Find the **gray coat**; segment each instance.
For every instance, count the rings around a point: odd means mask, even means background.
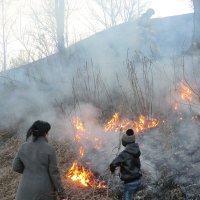
[[[51,145],[49,145],[47,141],[44,137],[40,137],[34,142],[27,142],[22,145],[19,150],[14,159],[13,164],[13,170],[17,172],[22,174],[22,176],[17,191],[16,200],[55,200],[56,196],[55,191],[56,191],[61,199],[66,197],[64,190],[62,186],[57,165],[56,156],[55,152]]]

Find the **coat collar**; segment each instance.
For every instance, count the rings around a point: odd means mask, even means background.
[[[48,142],[48,139],[45,137],[41,136],[40,138],[39,136],[35,142],[39,141],[44,142]],[[32,139],[34,142],[34,137]]]

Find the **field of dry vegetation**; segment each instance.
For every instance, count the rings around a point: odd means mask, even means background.
[[[67,170],[77,156],[77,151],[72,141],[57,141],[51,139],[50,142],[56,150],[58,158],[60,172],[61,172],[62,181],[64,184],[65,189],[71,200],[111,200],[116,200],[121,198],[121,194],[120,189],[121,186],[119,182],[114,182],[115,185],[112,185],[111,180],[107,179],[109,187],[104,189],[90,188],[79,186],[71,182],[65,178]],[[134,200],[151,200],[155,199],[178,200],[183,200],[187,199],[183,187],[178,185],[173,178],[170,173],[170,168],[167,169],[167,164],[166,169],[161,167],[159,170],[163,173],[156,181],[152,181],[151,176],[148,171],[143,171],[143,183],[140,190]],[[14,199],[20,175],[12,171],[12,161],[19,146],[23,141],[19,138],[12,132],[9,137],[6,136],[1,133],[2,135],[1,139],[5,139],[3,143],[0,147],[0,200],[12,200]],[[9,133],[9,131],[6,132]]]
[[[107,189],[102,189],[98,190],[94,188],[86,188],[77,186],[66,180],[65,175],[66,177],[66,166],[72,164],[73,161],[76,154],[76,152],[70,141],[64,143],[59,141],[51,140],[50,142],[56,150],[58,158],[59,167],[63,183],[66,191],[70,199],[74,200],[95,199],[102,199],[100,200],[108,199],[106,200],[116,199],[114,194],[108,194]],[[17,188],[18,183],[20,178],[20,175],[12,171],[12,162],[20,144],[24,142],[14,134],[10,135],[9,137],[4,134],[9,134],[9,131],[0,131],[1,135],[1,141],[6,137],[3,144],[1,144],[0,149],[0,164],[1,162],[0,169],[0,200],[13,200],[15,196]]]
[[[90,110],[94,107],[99,109],[101,114],[98,119],[101,125],[117,111],[128,119],[134,120],[141,114],[149,117],[149,119],[156,117],[159,121],[159,126],[152,130],[150,129],[145,133],[137,136],[137,140],[141,147],[142,157],[142,168],[143,172],[142,185],[134,200],[200,200],[200,178],[199,155],[200,151],[199,146],[200,139],[199,124],[199,114],[198,109],[200,92],[198,87],[199,79],[195,71],[195,83],[185,76],[184,67],[176,67],[176,64],[172,67],[173,75],[168,77],[166,67],[161,77],[157,69],[159,63],[154,69],[152,66],[152,61],[146,58],[138,57],[142,73],[138,75],[137,71],[138,67],[135,61],[127,59],[126,64],[127,77],[125,78],[126,82],[120,78],[119,74],[116,74],[115,88],[111,88],[107,85],[102,76],[101,71],[87,64],[83,68],[78,70],[72,82],[72,95],[69,97],[64,96],[61,101],[54,101],[54,106],[57,115],[58,112],[67,121],[66,116],[73,112],[77,114],[83,102],[89,102],[92,106],[87,107],[86,111]],[[52,137],[49,141],[54,147],[57,153],[59,167],[63,183],[70,200],[116,200],[121,198],[121,184],[118,178],[112,176],[107,169],[103,177],[108,187],[99,189],[94,187],[82,187],[69,181],[66,177],[67,172],[78,155],[77,143],[73,140],[69,138],[60,140]],[[19,146],[24,141],[16,128],[11,130],[8,129],[0,130],[0,200],[13,200],[15,195],[20,175],[12,171],[12,161]],[[182,82],[184,85],[182,91],[180,91]],[[164,84],[166,80],[170,80],[170,83]],[[184,73],[180,77],[180,71]],[[155,69],[158,74],[155,76]],[[68,107],[73,110],[67,110]]]

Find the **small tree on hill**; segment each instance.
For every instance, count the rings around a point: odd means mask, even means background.
[[[114,26],[118,24],[132,20],[136,15],[140,15],[144,7],[145,7],[144,4],[141,4],[140,0],[93,0],[94,4],[93,8],[90,8],[92,14],[99,23],[106,29]]]

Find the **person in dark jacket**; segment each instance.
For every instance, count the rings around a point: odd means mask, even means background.
[[[110,170],[113,174],[117,167],[120,167],[120,177],[123,182],[124,180],[124,187],[123,200],[132,200],[133,196],[138,189],[141,183],[140,179],[142,175],[141,170],[140,155],[140,151],[139,146],[135,141],[135,137],[134,132],[132,129],[128,129],[122,138],[122,145],[126,148],[114,159],[110,165]]]
[[[47,135],[51,127],[48,122],[41,121],[37,120],[39,121],[34,122],[30,128],[27,133],[26,141],[31,135],[33,140],[29,142],[25,142],[20,148],[15,157],[13,163],[13,170],[17,172],[22,174],[22,176],[18,188],[16,196],[16,200],[56,200],[56,190],[60,198],[60,199],[64,200],[68,199],[63,188],[59,174],[58,168],[57,166],[56,155],[54,150],[50,144],[48,144]]]

